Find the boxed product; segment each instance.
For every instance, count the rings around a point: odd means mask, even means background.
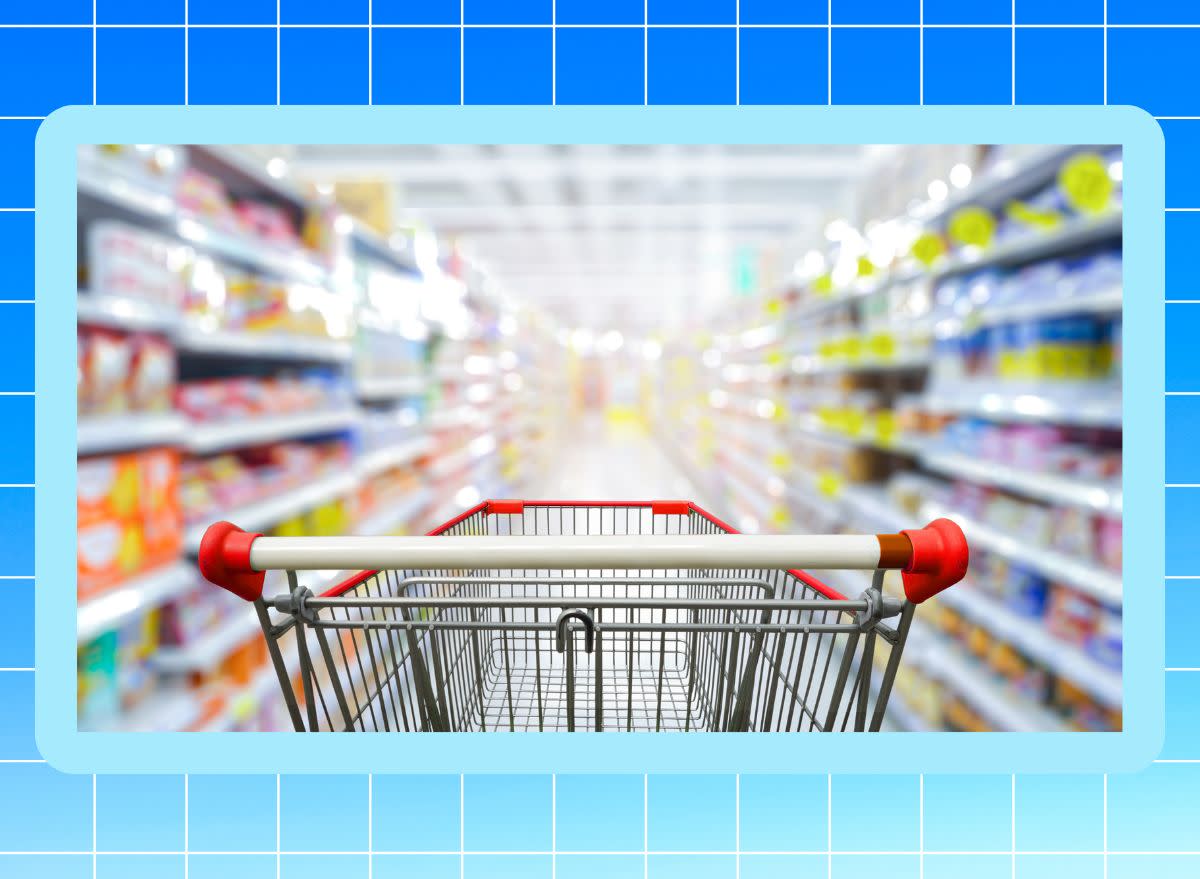
[[[174,450],[152,449],[132,453],[84,458],[79,460],[77,482],[77,566],[79,599],[83,600],[137,574],[169,561],[178,556],[182,542],[182,524],[175,486],[178,478],[178,456]]]
[[[1123,645],[1122,615],[1120,610],[1109,606],[1103,606],[1100,611],[1095,622],[1094,630],[1087,640],[1086,645],[1087,652],[1102,665],[1117,670],[1121,670]]]
[[[1068,586],[1056,584],[1052,587],[1047,609],[1046,620],[1047,628],[1058,638],[1065,642],[1082,647],[1096,634],[1101,614],[1101,606],[1096,600]]]
[[[185,284],[184,268],[186,261],[186,251],[177,241],[158,235],[143,228],[111,220],[99,220],[89,225],[86,240],[87,260],[80,265],[81,285],[94,294],[134,300],[168,308],[177,308],[182,303]]]

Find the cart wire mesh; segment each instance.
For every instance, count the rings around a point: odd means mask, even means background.
[[[289,593],[255,602],[294,726],[297,731],[462,732],[515,731],[874,731],[880,728],[915,605],[882,595],[882,570],[858,599],[848,600],[803,572],[769,569],[447,569],[366,571],[316,595],[288,571]],[[510,507],[496,501],[476,507],[432,533],[450,536],[721,534],[734,530],[692,505],[666,512],[653,505],[528,502]]]

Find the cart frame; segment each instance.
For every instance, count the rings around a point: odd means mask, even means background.
[[[946,519],[896,535],[747,536],[688,501],[615,502],[490,500],[481,503],[419,538],[271,538],[247,533],[224,521],[209,527],[199,558],[205,577],[253,603],[296,731],[356,730],[449,732],[502,730],[879,731],[916,605],[962,578],[968,562],[968,547],[959,527]],[[796,566],[875,571],[870,587],[852,600]],[[299,583],[298,571],[354,567],[365,562],[373,566],[317,593]],[[265,571],[286,571],[287,592],[264,599]],[[883,594],[886,569],[902,570],[904,598]]]

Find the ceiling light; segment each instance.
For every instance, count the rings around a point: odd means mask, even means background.
[[[938,202],[944,201],[948,197],[949,191],[947,184],[943,181],[938,179],[931,182],[928,186],[927,190],[929,198],[933,201]]]
[[[954,166],[949,173],[949,177],[951,184],[957,188],[964,188],[970,184],[973,175],[970,167],[962,162]]]
[[[286,161],[281,157],[276,156],[267,161],[266,168],[267,172],[272,178],[279,179],[283,178],[288,172],[288,166]]]

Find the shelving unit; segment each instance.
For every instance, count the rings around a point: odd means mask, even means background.
[[[1120,283],[1066,283],[1038,297],[994,280],[1059,257],[1075,260],[1120,246],[1122,217],[1119,201],[1095,215],[1067,215],[1051,229],[1005,230],[990,246],[945,253],[926,266],[905,258],[834,289],[787,284],[760,299],[767,317],[744,304],[708,319],[722,333],[705,342],[704,363],[681,388],[663,384],[663,411],[692,411],[691,424],[713,424],[687,436],[689,472],[714,472],[729,503],[762,529],[816,534],[832,528],[853,533],[894,532],[946,515],[962,524],[975,551],[991,553],[1114,609],[1122,606],[1121,576],[1098,562],[1041,546],[1011,529],[966,516],[946,499],[957,484],[965,492],[991,490],[1022,502],[1078,511],[1078,515],[1119,519],[1123,510],[1120,478],[1105,480],[1047,472],[1012,459],[1001,461],[963,453],[928,429],[914,427],[911,412],[922,413],[921,421],[974,418],[1002,428],[1070,430],[1116,447],[1123,418],[1119,381],[981,377],[965,378],[942,359],[943,340],[965,340],[980,331],[1064,319],[1120,320],[1123,295]],[[914,674],[959,697],[995,729],[1062,730],[1070,724],[1054,708],[1010,686],[957,642],[918,622],[904,660]],[[1054,676],[1075,685],[1108,709],[1121,709],[1121,676],[1079,647],[1063,643],[1039,619],[1026,619],[968,582],[935,599]],[[1054,180],[1062,162],[1081,148],[1045,147],[977,179],[944,203],[909,209],[924,231],[941,230],[958,209],[976,205],[995,212]],[[935,297],[940,285],[989,271],[988,293],[953,311]],[[899,728],[924,729],[927,720],[893,693],[890,721]],[[775,498],[760,467],[773,456],[787,466],[774,473],[783,483],[784,515],[772,514]],[[817,572],[846,594],[859,594],[867,580],[840,572]],[[764,421],[756,410],[758,400],[775,401],[783,411]],[[919,506],[897,504],[912,493],[929,494]],[[856,395],[869,396],[885,416],[878,419]],[[782,331],[767,336],[757,329],[773,321]],[[855,474],[830,461],[849,460],[854,456]],[[909,488],[891,489],[895,477],[910,479]],[[858,418],[839,419],[841,411],[857,411]]]
[[[401,374],[375,370],[359,348],[356,333],[337,338],[277,331],[226,329],[182,315],[181,310],[123,297],[104,290],[81,288],[77,299],[78,322],[117,333],[151,333],[172,345],[179,373],[189,379],[231,375],[272,376],[319,368],[338,386],[326,407],[221,421],[192,421],[175,411],[79,417],[78,454],[99,456],[141,448],[172,447],[185,456],[227,455],[280,442],[345,436],[353,455],[347,466],[321,471],[222,515],[247,530],[264,531],[335,501],[358,516],[344,525],[349,533],[379,535],[426,530],[462,506],[447,486],[469,476],[480,493],[510,494],[510,483],[499,478],[501,447],[533,443],[541,418],[528,420],[521,395],[507,395],[503,408],[488,415],[488,405],[441,392],[441,385],[465,385],[486,379],[464,375],[462,357],[431,367],[427,354]],[[340,298],[359,318],[369,305],[364,276],[355,272],[354,259],[405,275],[421,331],[434,337],[446,330],[419,317],[423,278],[411,257],[360,224],[335,232],[331,259],[224,230],[176,206],[170,184],[152,185],[89,156],[80,162],[81,229],[97,220],[116,219],[175,243],[193,256],[218,259],[289,285],[301,285]],[[194,692],[180,682],[194,674],[212,674],[226,657],[261,634],[254,613],[240,611],[184,645],[156,647],[152,661],[160,686],[132,712],[98,722],[98,728],[163,730],[239,728],[256,706],[280,698],[273,668],[263,667],[249,684]],[[134,577],[80,605],[77,626],[81,651],[97,637],[137,622],[151,610],[211,587],[202,580],[193,561],[208,521],[193,522],[183,534],[183,554],[173,562]],[[310,195],[268,174],[239,149],[189,146],[190,156],[229,187],[301,212],[317,209]],[[494,322],[502,312],[481,293],[482,281],[465,281],[472,344],[495,354]],[[482,425],[488,440],[447,446],[438,430],[465,428],[477,433]],[[405,414],[383,433],[371,433],[379,424],[396,413]],[[371,497],[377,480],[385,490]]]

